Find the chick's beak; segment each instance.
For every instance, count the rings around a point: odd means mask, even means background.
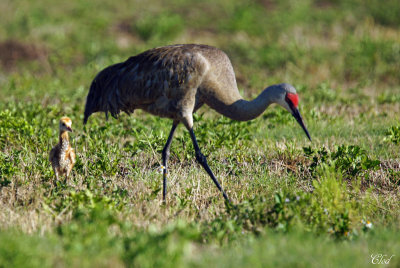
[[[71,127],[67,127],[67,129],[69,132],[73,132],[72,128]]]
[[[303,129],[305,133],[311,142],[311,138],[309,133],[305,125],[304,124],[303,120],[298,109],[296,108],[292,108],[292,114],[293,116]]]

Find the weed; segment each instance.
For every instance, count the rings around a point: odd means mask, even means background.
[[[393,126],[388,129],[387,129],[385,133],[386,137],[385,136],[384,141],[388,141],[393,143],[395,144],[399,144],[400,142],[400,126]]]
[[[380,166],[380,161],[371,159],[366,153],[366,151],[362,149],[358,146],[352,145],[343,145],[339,146],[336,146],[334,151],[330,152],[327,148],[323,147],[321,149],[315,150],[310,147],[304,147],[303,149],[305,156],[313,159],[309,166],[309,169],[312,174],[315,174],[317,167],[325,164],[329,165],[333,165],[336,169],[342,171],[345,176],[355,177],[365,173],[365,171],[370,170],[375,170]]]
[[[383,92],[377,98],[378,103],[382,104],[389,103],[395,103],[400,102],[400,96],[396,94],[393,93]]]
[[[5,154],[7,153],[0,152],[0,163],[2,163],[0,166],[0,187],[8,186],[11,182],[10,178],[11,178],[19,172],[18,165],[20,163],[20,159],[19,156],[22,151],[21,150],[17,150],[10,153]]]
[[[366,3],[366,9],[369,14],[373,17],[376,22],[383,25],[387,25],[395,27],[399,25],[400,21],[397,15],[400,11],[400,6],[397,1],[393,0],[386,1],[384,6],[381,6],[379,1],[375,0],[368,0]]]

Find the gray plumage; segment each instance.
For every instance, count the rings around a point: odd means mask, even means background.
[[[91,114],[99,111],[109,113],[116,119],[122,110],[128,114],[133,113],[135,109],[142,109],[152,114],[173,119],[173,127],[163,152],[163,162],[165,169],[169,154],[169,148],[176,126],[182,122],[190,132],[196,151],[196,158],[206,170],[227,199],[228,199],[209,168],[205,158],[201,153],[196,141],[193,130],[193,112],[205,104],[223,115],[235,120],[245,121],[250,120],[258,116],[272,103],[277,103],[293,114],[310,139],[308,132],[304,125],[297,107],[298,98],[295,88],[288,84],[280,84],[267,87],[255,100],[247,101],[242,98],[238,90],[232,65],[227,55],[217,48],[205,45],[186,44],[184,45],[174,45],[151,49],[136,56],[131,57],[124,62],[107,67],[98,74],[92,82],[85,106],[84,119],[84,125]],[[164,172],[164,199],[165,195],[166,172]]]
[[[102,111],[106,113],[110,112],[113,117],[117,117],[121,111],[131,114],[135,109],[143,109],[153,114],[164,117],[177,118],[176,113],[191,101],[184,99],[189,96],[198,86],[202,76],[206,67],[206,63],[199,52],[206,51],[211,48],[207,46],[191,45],[178,45],[153,49],[130,58],[125,62],[116,64],[106,68],[98,74],[92,83],[85,107],[85,123],[90,115],[95,112]]]

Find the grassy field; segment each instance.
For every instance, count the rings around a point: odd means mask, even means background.
[[[400,267],[400,121],[400,2],[396,0],[313,0],[203,1],[187,0],[159,1],[100,1],[1,0],[0,5],[0,188],[0,267],[121,267],[125,266],[142,267],[363,267],[387,260],[389,267]],[[92,80],[101,69],[150,48],[175,43],[201,43],[215,46],[225,51],[232,60],[241,93],[247,100],[256,96],[268,85],[287,81],[297,87],[300,97],[300,109],[313,140],[309,141],[291,115],[278,106],[269,107],[261,117],[249,122],[237,122],[223,117],[207,107],[201,108],[195,116],[195,133],[212,169],[235,205],[227,205],[209,177],[196,162],[190,138],[183,126],[179,127],[171,148],[167,205],[162,204],[161,152],[171,127],[171,120],[157,118],[140,111],[107,121],[103,114],[95,114],[84,128],[82,123],[85,98]],[[56,181],[48,159],[49,150],[58,140],[58,120],[65,115],[73,119],[71,140],[77,154],[77,163],[68,182]]]

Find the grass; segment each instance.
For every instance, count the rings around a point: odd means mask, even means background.
[[[382,254],[390,258],[389,266],[400,266],[399,249],[400,196],[399,127],[400,37],[398,1],[303,1],[170,1],[168,5],[157,0],[150,3],[139,1],[71,1],[56,5],[51,1],[7,1],[1,1],[0,37],[0,266],[107,266],[171,267],[194,266],[301,267],[342,266],[347,267],[372,265],[371,255]],[[296,86],[300,96],[300,109],[313,140],[309,142],[291,115],[277,106],[270,107],[258,118],[249,122],[234,122],[203,106],[194,117],[196,135],[212,169],[236,206],[227,205],[209,177],[196,162],[188,133],[180,126],[171,147],[167,205],[161,204],[162,176],[159,172],[161,153],[171,126],[171,120],[157,118],[140,111],[132,115],[106,121],[100,113],[92,116],[87,126],[82,125],[84,102],[91,80],[103,68],[149,48],[174,43],[204,43],[222,48],[233,62],[240,91],[245,98],[253,98],[269,84],[287,82]],[[59,118],[66,115],[73,119],[71,141],[78,155],[70,180],[56,182],[48,160],[48,152],[57,141]]]

